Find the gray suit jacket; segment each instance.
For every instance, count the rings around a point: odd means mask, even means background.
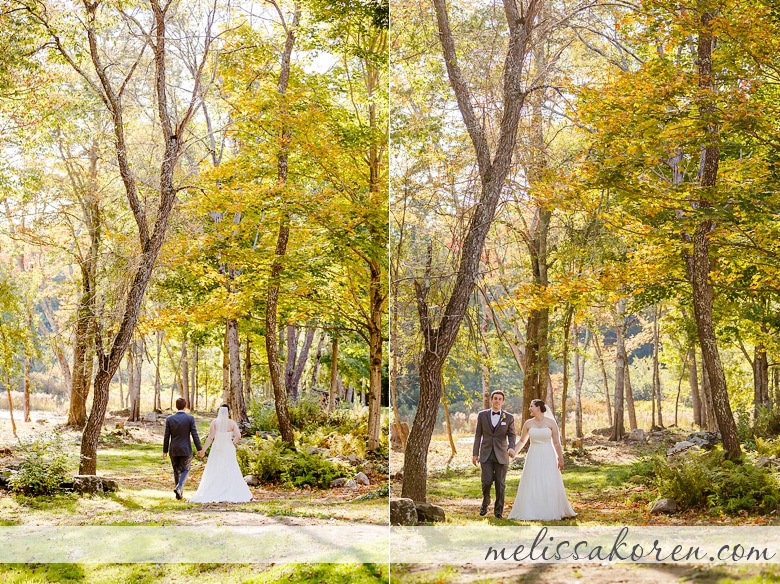
[[[176,414],[171,415],[166,418],[163,449],[163,453],[168,453],[170,450],[170,456],[192,456],[193,452],[190,437],[191,435],[195,444],[197,452],[201,450],[201,445],[196,426],[194,416],[179,410]]]
[[[478,415],[473,450],[473,456],[479,456],[480,462],[486,462],[490,455],[491,451],[495,452],[496,461],[501,464],[509,464],[508,449],[514,449],[516,437],[513,415],[502,410],[500,420],[495,429],[491,425],[491,409],[481,411]]]

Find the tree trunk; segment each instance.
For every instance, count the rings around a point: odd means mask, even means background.
[[[182,396],[186,401],[188,408],[192,408],[193,401],[191,399],[189,379],[190,375],[190,371],[187,347],[187,335],[185,331],[182,337],[180,365],[182,384]]]
[[[702,403],[702,399],[700,395],[699,388],[698,375],[696,357],[695,344],[692,343],[688,355],[689,384],[690,384],[692,402],[694,423],[701,428],[704,428],[706,424],[706,418],[703,414],[704,407]]]
[[[87,371],[92,369],[86,365],[92,361],[92,354],[89,348],[90,341],[89,334],[90,327],[89,300],[83,290],[77,311],[76,327],[74,336],[73,359],[73,369],[72,385],[67,426],[78,428],[83,428],[87,418],[86,405],[91,379],[91,373],[88,377]]]
[[[455,443],[453,438],[452,431],[451,421],[448,408],[446,394],[444,394],[442,401],[442,406],[444,411],[445,419],[445,425],[447,432],[448,439],[451,449],[451,454],[453,458],[457,453]]]
[[[614,330],[616,334],[615,380],[615,407],[614,422],[610,439],[612,441],[617,441],[622,440],[625,435],[624,418],[624,406],[625,374],[626,365],[627,361],[624,340],[624,323],[625,299],[620,299],[617,304],[617,308],[614,317]]]
[[[323,345],[325,338],[325,331],[321,331],[319,338],[315,359],[313,364],[311,382],[310,387],[313,393],[316,388],[316,383],[322,356]]]
[[[244,377],[243,375],[244,387],[245,403],[248,407],[252,402],[251,367],[251,349],[249,337],[247,335],[245,342]]]
[[[594,342],[594,346],[600,366],[605,392],[607,411],[608,423],[610,427],[613,427],[612,402],[609,389],[607,373],[598,337],[595,333],[593,336]]]
[[[714,412],[727,455],[731,460],[741,456],[741,448],[727,390],[725,376],[718,351],[713,322],[714,293],[710,279],[710,234],[715,226],[714,221],[709,217],[699,220],[692,237],[693,251],[687,256],[688,274],[693,293],[694,315],[697,327],[698,338],[708,379]],[[701,117],[709,120],[702,138],[699,179],[701,197],[695,206],[700,209],[712,206],[711,198],[716,190],[717,175],[720,156],[718,128],[716,120],[717,108],[711,97],[714,90],[712,66],[712,51],[714,42],[712,31],[713,14],[706,11],[701,14],[697,42],[699,86],[703,91],[698,105]]]
[[[652,393],[657,401],[658,425],[660,428],[664,428],[662,413],[662,390],[660,380],[659,355],[660,347],[660,306],[656,304],[653,308],[653,375],[652,379],[653,389]]]
[[[193,344],[194,358],[194,365],[192,369],[192,373],[193,377],[191,385],[193,389],[195,401],[194,408],[197,411],[199,407],[199,349],[197,344]]]
[[[27,349],[25,349],[24,360],[24,377],[23,381],[24,399],[24,422],[31,422],[30,413],[31,409],[30,402],[30,370],[31,360]]]
[[[566,404],[568,388],[568,354],[570,338],[570,332],[574,311],[574,307],[569,304],[564,318],[563,329],[564,334],[562,362],[563,366],[563,384],[561,398],[561,419],[560,434],[561,444],[565,449],[566,443]]]
[[[370,305],[369,318],[369,376],[368,401],[368,428],[367,451],[378,451],[380,444],[382,388],[383,351],[383,319],[386,295],[381,284],[381,276],[382,268],[379,262],[372,259],[369,263],[370,274],[369,301]]]
[[[294,400],[298,400],[300,379],[302,375],[308,356],[315,332],[313,327],[306,328],[303,346],[298,354],[300,329],[294,325],[291,324],[287,326],[287,359],[285,369],[285,385],[288,397]]]
[[[527,321],[523,393],[522,420],[530,418],[529,408],[531,403],[535,398],[547,402],[547,394],[549,374],[548,343],[549,309],[545,307],[532,309]],[[528,242],[534,285],[543,291],[548,285],[547,270],[547,239],[552,212],[542,209],[537,209],[537,225],[529,235]]]
[[[334,410],[336,396],[338,392],[338,366],[337,362],[338,352],[338,338],[334,336],[332,339],[331,356],[330,385],[328,399],[328,413],[332,413]]]
[[[228,337],[229,324],[226,319],[225,333],[223,341],[222,356],[223,354],[222,367],[222,399],[223,403],[228,403],[230,394],[230,357]]]
[[[582,415],[582,385],[584,378],[585,355],[580,355],[578,350],[579,340],[579,330],[577,322],[574,322],[573,341],[574,363],[575,385],[575,427],[576,437],[579,439],[583,438]],[[586,341],[584,347],[587,348],[587,340],[588,330],[586,327]],[[580,364],[580,360],[582,360],[582,370]]]
[[[241,374],[240,351],[238,328],[238,324],[236,319],[227,319],[227,334],[230,368],[230,389],[228,403],[230,410],[231,418],[239,424],[249,424],[243,392],[243,386]]]
[[[766,350],[762,342],[754,347],[753,371],[754,379],[754,417],[757,418],[761,410],[770,408],[769,392],[768,361]]]
[[[155,391],[154,398],[154,407],[155,411],[162,412],[161,401],[161,373],[160,369],[161,363],[161,348],[163,331],[157,330],[155,334],[156,345],[155,368],[155,378],[154,387]]]
[[[703,413],[702,413],[705,423],[706,429],[711,432],[716,432],[718,429],[717,420],[715,416],[714,409],[708,373],[702,359],[702,381],[701,388]]]
[[[10,420],[14,437],[18,439],[16,426],[13,414],[13,406],[11,390],[11,384],[10,375],[6,371],[5,387],[6,385],[8,403],[9,415]]]
[[[630,377],[630,367],[627,359],[626,362],[624,383],[625,385],[625,390],[626,406],[629,417],[629,429],[632,431],[638,428],[633,394]]]
[[[489,364],[490,357],[486,337],[489,327],[487,300],[484,294],[478,293],[479,298],[481,302],[482,312],[480,320],[480,334],[482,342],[481,380],[482,384],[483,410],[491,407],[490,398],[491,391],[490,386],[490,378],[491,372]]]
[[[121,359],[117,369],[119,385],[120,409],[124,410],[126,406],[125,405],[125,400],[123,386],[123,380],[121,366]]]
[[[140,398],[141,378],[143,359],[143,341],[136,339],[131,344],[127,352],[128,358],[128,395],[129,421],[136,422],[140,420]]]
[[[471,92],[460,70],[454,41],[444,0],[434,0],[440,39],[450,83],[455,93],[465,126],[471,138],[479,170],[481,191],[474,207],[461,248],[456,278],[439,323],[435,325],[427,305],[427,285],[415,280],[417,304],[424,345],[419,369],[420,381],[419,403],[406,448],[402,497],[425,502],[427,489],[427,456],[442,390],[441,370],[445,360],[454,343],[476,281],[485,240],[495,216],[497,204],[512,162],[520,116],[525,97],[522,80],[523,66],[529,47],[531,33],[541,4],[541,0],[529,0],[522,18],[515,0],[504,0],[509,32],[506,65],[503,72],[502,116],[497,144],[493,161],[483,125],[477,119],[473,109]]]
[[[272,262],[266,301],[266,350],[271,381],[274,393],[275,408],[282,438],[289,446],[294,448],[294,436],[287,408],[287,396],[279,359],[277,310],[281,275],[283,268],[282,258],[285,256],[290,234],[290,218],[288,210],[283,210],[280,220],[274,258]],[[295,41],[295,34],[300,18],[300,6],[296,3],[294,7],[294,17],[290,29],[285,24],[286,37],[281,63],[277,92],[283,99],[287,91],[291,65],[291,57]],[[287,147],[291,134],[290,128],[283,126],[280,137],[280,150],[277,156],[277,180],[279,188],[283,189],[286,185],[288,173],[288,162]]]
[[[57,359],[63,377],[63,381],[68,395],[70,395],[72,388],[72,378],[70,366],[63,350],[60,338],[61,330],[53,309],[49,297],[43,297],[40,303],[44,315],[52,332],[50,339],[52,349]]]

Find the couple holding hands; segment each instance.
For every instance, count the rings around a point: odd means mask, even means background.
[[[207,449],[212,446],[201,482],[195,494],[189,501],[202,503],[221,502],[248,502],[253,498],[237,463],[235,446],[242,436],[238,424],[229,418],[229,409],[227,405],[220,406],[216,419],[211,422],[208,438],[202,449],[193,415],[185,413],[186,402],[185,398],[178,398],[176,402],[177,412],[166,419],[163,448],[163,458],[169,455],[173,469],[175,484],[174,493],[177,499],[183,499],[183,488],[190,470],[190,464],[193,454],[190,438],[194,441],[198,457],[203,458]]]
[[[498,518],[503,518],[506,476],[510,460],[531,440],[521,479],[509,519],[552,521],[577,516],[568,501],[562,479],[563,455],[557,424],[545,403],[538,399],[532,401],[529,410],[532,417],[523,424],[519,444],[515,450],[516,438],[514,416],[502,409],[505,395],[501,390],[491,392],[491,408],[480,412],[477,419],[473,451],[473,465],[481,464],[481,477],[483,498],[479,515],[485,516],[489,507],[492,484],[495,483],[496,497],[493,514]]]

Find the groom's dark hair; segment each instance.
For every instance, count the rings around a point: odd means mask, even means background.
[[[176,403],[177,410],[184,410],[187,404],[186,399],[182,397],[178,397],[180,398],[177,398]]]
[[[540,408],[543,413],[546,412],[547,407],[544,401],[540,399],[533,399],[531,403],[536,406]]]

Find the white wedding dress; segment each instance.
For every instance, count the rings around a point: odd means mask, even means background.
[[[557,467],[557,455],[552,443],[552,430],[546,427],[529,427],[530,443],[516,497],[508,519],[552,521],[576,515],[567,498],[561,474]]]
[[[210,429],[209,437],[213,439],[206,466],[199,486],[195,494],[189,501],[198,503],[229,502],[239,503],[250,501],[253,495],[244,480],[236,458],[236,450],[232,440],[237,432],[240,438],[240,433],[228,418],[227,408],[222,407]],[[235,427],[235,431],[230,430],[231,425]]]

